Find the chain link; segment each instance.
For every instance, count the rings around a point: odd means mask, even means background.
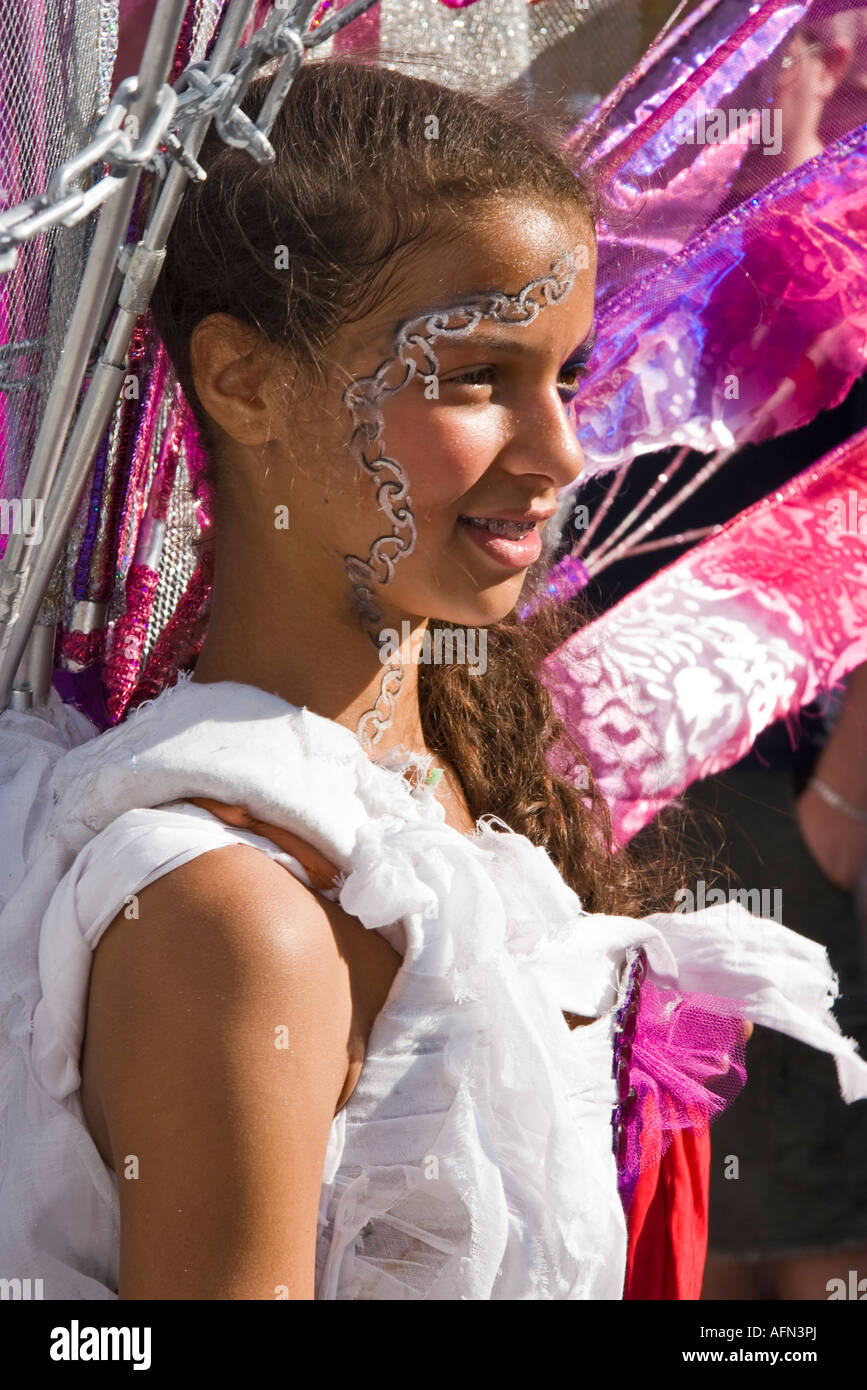
[[[122,81],[88,145],[54,172],[44,192],[0,214],[0,276],[15,268],[18,246],[57,224],[73,226],[116,192],[130,167],[139,166],[163,175],[170,160],[179,163],[193,180],[205,179],[205,172],[184,145],[184,134],[204,117],[213,117],[215,129],[227,145],[246,149],[259,164],[272,161],[275,152],[267,136],[281,103],[268,97],[255,123],[239,107],[248,86],[264,63],[273,57],[282,59],[275,85],[283,99],[307,49],[319,45],[371,6],[375,0],[354,0],[319,27],[302,34],[297,17],[306,25],[310,6],[294,6],[290,14],[280,2],[245,47],[239,50],[230,69],[211,80],[203,63],[189,64],[172,88],[165,83],[156,94],[153,113],[142,133],[126,124],[138,87],[138,76]],[[102,161],[110,169],[86,191],[74,186],[77,179]]]

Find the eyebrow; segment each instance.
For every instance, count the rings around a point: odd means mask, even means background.
[[[535,351],[529,344],[519,338],[479,331],[475,331],[462,338],[445,338],[435,340],[435,349],[438,353],[447,348],[454,349],[472,346],[500,351],[511,354],[530,354]],[[595,322],[586,336],[569,354],[566,361],[571,361],[588,356],[592,351],[596,342],[596,327]]]
[[[438,352],[447,348],[464,349],[469,346],[492,349],[514,354],[527,354],[533,351],[532,347],[522,340],[509,337],[480,333],[475,331],[462,338],[449,338],[445,337],[435,339],[435,348]]]

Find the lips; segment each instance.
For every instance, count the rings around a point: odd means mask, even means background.
[[[547,520],[553,512],[541,513],[514,513],[510,516],[480,517],[459,517],[459,524],[469,539],[489,557],[500,565],[512,570],[527,568],[538,559],[542,548],[542,540],[537,527],[537,522]]]

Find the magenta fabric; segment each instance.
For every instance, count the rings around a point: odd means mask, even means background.
[[[805,704],[867,659],[867,513],[861,502],[867,491],[867,429],[725,526],[722,531],[661,571],[594,622],[572,636],[543,663],[542,673],[561,718],[585,749],[611,809],[615,836],[624,843],[693,782],[731,766],[748,752],[761,729]]]
[[[591,178],[600,203],[597,339],[599,344],[589,376],[577,399],[578,431],[586,457],[586,475],[627,466],[636,455],[682,444],[705,454],[794,430],[840,401],[867,362],[867,240],[864,235],[867,92],[845,82],[824,104],[808,142],[817,151],[807,160],[786,142],[801,109],[791,91],[801,60],[799,25],[820,25],[841,10],[841,0],[766,0],[746,7],[741,0],[706,0],[641,60],[566,140],[579,172]],[[723,116],[724,130],[685,140],[700,114]],[[863,56],[852,52],[852,71],[859,77]],[[776,152],[767,146],[773,128],[781,146]]]
[[[626,1151],[620,1168],[619,1185],[625,1209],[630,1206],[641,1173],[658,1165],[678,1131],[690,1128],[706,1129],[736,1097],[746,1082],[743,1006],[740,1001],[660,988],[645,979],[641,991],[628,1081],[636,1092],[633,1114],[626,1120]]]
[[[692,235],[705,229],[720,212],[733,176],[748,150],[744,143],[689,145],[677,141],[678,116],[702,103],[708,110],[768,105],[788,38],[810,7],[802,0],[764,0],[764,4],[746,7],[741,0],[706,0],[655,48],[650,49],[620,84],[574,131],[566,142],[582,165],[602,186],[604,206],[600,251],[600,295],[607,300],[664,257],[677,253]],[[682,197],[687,182],[692,193]]]
[[[577,397],[578,435],[586,455],[586,476],[626,465],[638,454],[682,444],[709,455],[723,447],[775,437],[810,422],[820,410],[839,404],[867,363],[867,126],[858,130],[714,224],[648,277],[642,278],[599,308],[594,368]],[[692,170],[683,197],[692,196]]]

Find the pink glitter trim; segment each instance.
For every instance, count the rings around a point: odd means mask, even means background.
[[[107,705],[113,721],[117,722],[124,710],[134,686],[147,633],[149,618],[159,579],[159,573],[144,565],[132,564],[126,586],[127,606],[115,625],[106,671],[106,685],[109,690]]]
[[[126,706],[127,710],[155,697],[176,680],[178,672],[199,653],[206,630],[210,596],[213,580],[213,552],[205,551],[174,613],[158,639],[144,672]]]
[[[102,628],[88,632],[72,631],[61,634],[60,642],[60,652],[64,662],[73,662],[83,667],[101,660],[104,651],[106,634]]]

